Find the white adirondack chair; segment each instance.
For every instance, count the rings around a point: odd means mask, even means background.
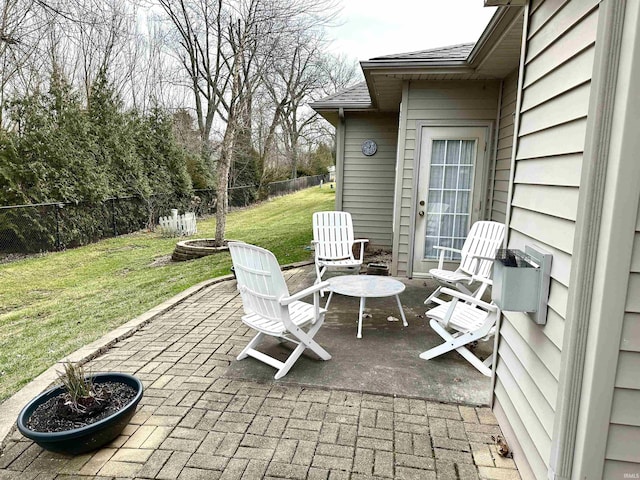
[[[330,269],[351,269],[357,274],[363,262],[365,245],[369,239],[354,239],[351,213],[338,211],[325,211],[313,213],[313,243],[315,250],[315,265],[318,283],[322,282],[322,276]],[[360,243],[359,255],[356,259],[353,253],[353,247],[355,243]]]
[[[245,314],[241,319],[245,324],[258,332],[238,356],[238,360],[251,356],[277,369],[275,380],[284,377],[307,347],[324,360],[329,360],[332,356],[320,346],[313,338],[323,324],[326,311],[320,307],[319,291],[328,287],[328,282],[324,282],[290,295],[279,265],[272,252],[256,246],[239,242],[230,242],[229,246],[239,289],[242,298]],[[272,336],[298,344],[284,363],[255,349],[267,336]],[[313,305],[299,300],[313,294]]]
[[[477,298],[481,298],[487,287],[491,285],[491,271],[496,254],[503,242],[505,231],[504,224],[491,221],[478,221],[473,224],[461,250],[448,247],[436,246],[435,249],[440,250],[440,255],[438,268],[429,270],[429,274],[441,284],[423,303],[428,304],[432,301],[441,304],[445,302],[438,297],[444,287],[454,288],[463,293]],[[445,270],[443,264],[447,250],[461,254],[460,264],[455,271]],[[475,290],[471,290],[470,286],[475,283],[479,283]]]
[[[487,340],[494,334],[495,326],[501,310],[493,303],[489,304],[475,297],[463,294],[457,291],[444,287],[441,292],[454,298],[449,302],[445,302],[426,312],[427,316],[431,318],[430,325],[446,342],[420,354],[420,358],[429,360],[446,353],[455,350],[459,353],[484,375],[491,376],[491,369],[493,354],[484,361],[475,356],[465,345],[481,340]],[[448,331],[453,329],[454,333]]]

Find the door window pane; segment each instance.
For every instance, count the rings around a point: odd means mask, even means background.
[[[456,202],[455,213],[469,213],[470,207],[469,203],[470,197],[470,192],[466,191],[458,191],[456,197]]]
[[[473,171],[472,167],[468,166],[460,166],[459,169],[459,181],[458,188],[462,189],[466,189],[470,190],[472,185],[472,177]]]
[[[460,149],[461,141],[457,140],[447,140],[446,143],[446,164],[451,165],[458,165],[460,162]]]
[[[444,191],[442,197],[442,203],[446,205],[448,213],[449,212],[455,212],[455,200],[456,192],[454,191]]]
[[[441,206],[442,195],[442,191],[435,189],[431,189],[428,194],[427,207],[428,212],[440,213],[441,209],[440,204]]]
[[[444,189],[456,189],[458,181],[458,166],[446,166],[445,168]]]
[[[446,144],[447,142],[443,140],[434,140],[432,146],[432,158],[431,165],[438,164],[444,164],[445,152]]]
[[[436,258],[438,257],[438,253],[434,248],[435,245],[436,247],[436,238],[434,237],[429,236],[426,238],[425,251],[425,258]]]
[[[445,167],[439,166],[431,166],[430,171],[430,180],[429,182],[430,188],[442,188],[443,180],[443,168]]]
[[[473,157],[475,142],[474,140],[462,140],[461,143],[461,153],[460,155],[461,159],[460,164],[473,165]]]
[[[454,236],[461,237],[465,237],[468,232],[469,215],[456,215],[456,218],[454,226]]]

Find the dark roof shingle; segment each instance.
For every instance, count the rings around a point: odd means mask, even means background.
[[[411,52],[388,55],[371,58],[369,61],[384,60],[422,60],[445,61],[449,60],[456,61],[462,61],[467,59],[475,44],[473,43],[466,43],[462,44]]]
[[[368,89],[365,82],[361,82],[346,89],[323,98],[309,105],[313,108],[333,108],[344,105],[368,107],[371,107],[371,101]]]

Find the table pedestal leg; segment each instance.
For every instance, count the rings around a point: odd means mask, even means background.
[[[357,338],[362,338],[362,322],[365,305],[366,298],[361,296],[360,303],[360,304],[358,326]]]
[[[402,320],[403,320],[403,324],[405,327],[409,325],[408,324],[399,298],[399,295],[396,295],[396,298],[400,312]]]

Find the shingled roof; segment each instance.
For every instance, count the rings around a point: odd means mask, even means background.
[[[403,68],[450,66],[458,68],[465,65],[467,60],[475,45],[473,42],[424,50],[375,57],[360,63],[366,76],[369,69]],[[362,82],[310,104],[311,108],[317,111],[324,111],[323,116],[327,117],[327,111],[336,111],[340,108],[361,110],[375,108],[371,99],[367,82]]]
[[[369,61],[386,60],[424,60],[437,62],[446,61],[463,61],[467,59],[475,44],[473,43],[465,43],[461,44],[411,52],[388,55],[371,58]]]
[[[368,89],[365,82],[362,82],[341,91],[323,98],[316,102],[310,104],[311,108],[316,109],[330,108],[334,109],[338,107],[361,108],[368,108],[372,106]]]

